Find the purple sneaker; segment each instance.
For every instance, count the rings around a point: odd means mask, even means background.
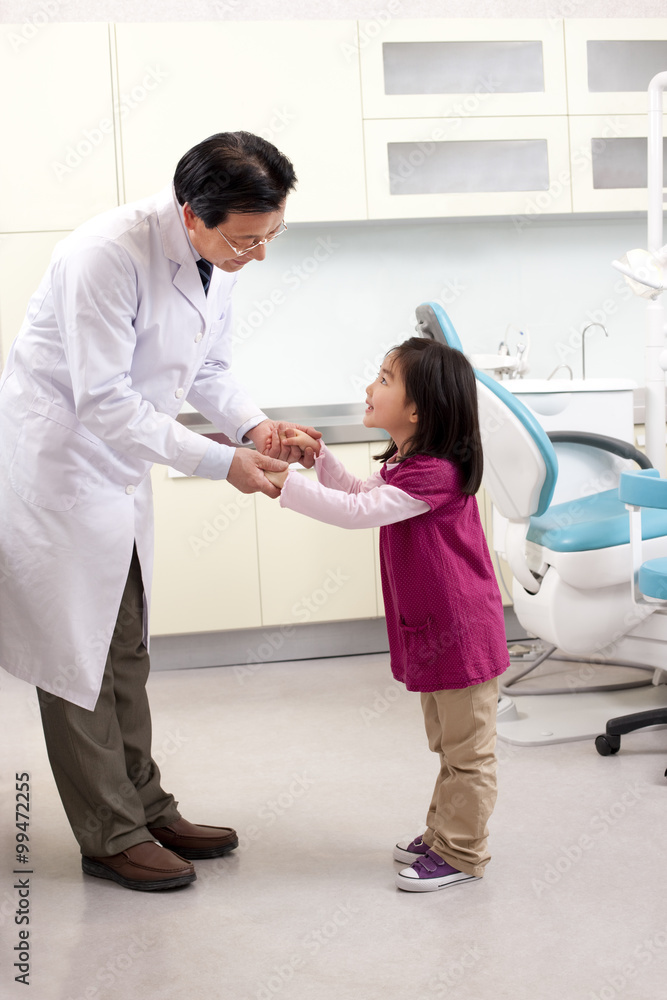
[[[454,868],[428,848],[426,853],[409,867],[402,870],[396,877],[396,884],[399,889],[419,892],[436,890],[460,882],[479,879],[475,876],[469,875]]]
[[[421,835],[409,843],[403,841],[396,844],[393,853],[394,860],[406,863],[411,864],[418,858],[426,854],[429,848],[423,841]]]

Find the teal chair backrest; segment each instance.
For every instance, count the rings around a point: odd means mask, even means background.
[[[551,502],[558,474],[558,463],[554,449],[545,431],[525,405],[497,381],[479,370],[475,370],[478,388],[479,419],[484,453],[484,485],[500,514],[513,521],[521,520],[544,513]],[[418,332],[423,336],[432,337],[465,354],[461,342],[449,316],[439,303],[427,302],[417,308]]]

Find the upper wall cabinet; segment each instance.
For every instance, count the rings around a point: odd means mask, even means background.
[[[410,120],[370,120],[365,122],[369,212],[369,218],[412,218],[490,215],[519,215],[533,211],[548,213],[571,212],[570,180],[567,115],[545,117],[420,119]]]
[[[264,136],[292,159],[298,178],[298,188],[289,198],[286,219],[293,222],[366,218],[357,23],[353,21],[255,22],[230,21],[213,23],[143,24],[124,23],[116,25],[119,91],[130,98],[121,120],[125,198],[129,201],[149,194],[170,182],[177,162],[186,150],[208,136],[220,131],[245,130]],[[148,88],[144,101],[134,103],[131,97],[136,86]]]
[[[37,288],[47,268],[56,243],[67,236],[67,232],[44,232],[14,233],[0,235],[0,369],[6,359],[11,344],[21,328],[29,300]]]
[[[646,211],[648,206],[647,181],[647,115],[569,116],[573,209],[576,212],[601,212]],[[663,139],[663,185],[667,188],[667,140]],[[667,115],[663,115],[663,135],[667,136]]]
[[[623,19],[612,18],[595,20],[577,19],[564,21],[565,33],[569,111],[570,115],[645,114],[648,108],[647,91],[650,80],[658,73],[667,70],[667,18],[658,19],[648,18]]]
[[[450,20],[393,20],[378,35],[361,45],[361,62],[364,118],[440,118],[567,114],[562,22],[553,20],[473,19]]]
[[[0,25],[0,129],[4,140],[3,155],[0,159],[0,188],[4,195],[0,207],[0,233],[71,229],[88,218],[118,204],[116,176],[114,125],[108,25],[100,23],[80,24],[64,23],[34,24],[27,21],[21,25]]]

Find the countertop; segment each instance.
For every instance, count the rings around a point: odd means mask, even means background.
[[[327,404],[286,407],[266,407],[262,409],[270,419],[278,421],[288,421],[312,427],[320,431],[325,444],[336,444],[377,441],[389,438],[383,430],[365,427],[362,421],[364,410],[364,403],[347,403],[345,404]],[[212,436],[219,440],[227,440],[202,415],[190,408],[186,408],[179,415],[177,420],[196,432]],[[635,387],[634,392],[634,424],[644,424],[644,387]],[[558,388],[563,392],[563,388],[559,383]]]
[[[263,412],[271,419],[277,421],[287,421],[313,427],[321,432],[324,444],[335,444],[378,441],[389,438],[384,430],[364,427],[362,420],[365,407],[363,403],[349,403],[347,404],[329,404],[287,407],[263,407]],[[196,432],[221,438],[214,427],[198,412],[185,410],[176,418],[183,424]]]

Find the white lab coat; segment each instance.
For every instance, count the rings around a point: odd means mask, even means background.
[[[171,188],[154,197],[116,209],[86,223],[56,247],[49,269],[29,305],[24,324],[11,349],[0,388],[0,664],[11,673],[88,710],[95,706],[135,540],[142,569],[147,609],[150,599],[153,550],[152,500],[149,471],[154,462],[167,464],[186,474],[194,473],[206,451],[206,474],[211,478],[225,477],[231,450],[190,431],[174,419],[186,398],[234,442],[265,417],[230,373],[230,297],[236,277],[214,268],[208,299],[204,294],[194,255]],[[148,615],[144,616],[147,643]]]

